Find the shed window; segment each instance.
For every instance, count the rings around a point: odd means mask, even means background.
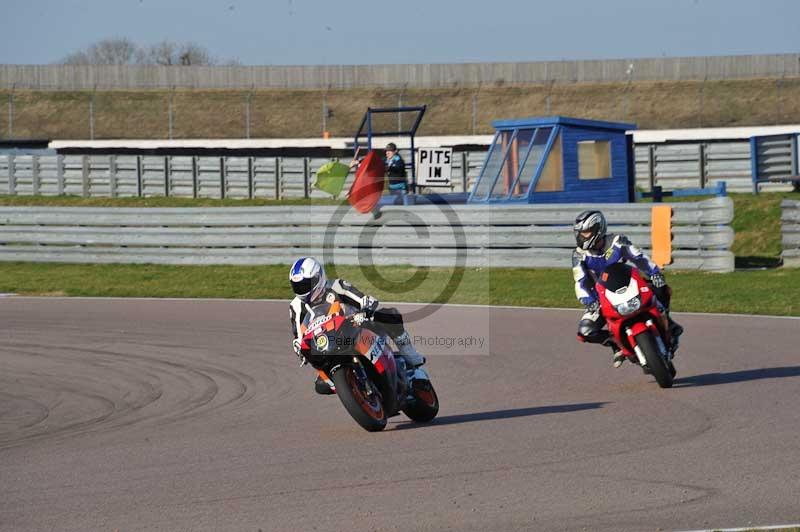
[[[579,179],[583,180],[606,179],[611,177],[611,145],[610,141],[593,141],[578,141]]]
[[[547,142],[553,129],[551,127],[538,129],[529,153],[520,172],[519,180],[515,188],[513,197],[522,197],[527,196],[530,183],[534,176],[545,150]]]
[[[474,198],[479,200],[487,198],[496,178],[506,164],[507,155],[509,151],[509,146],[514,138],[514,131],[500,131],[496,136],[488,159],[484,167],[476,187],[473,193]]]
[[[491,198],[504,198],[509,195],[511,188],[517,177],[519,167],[526,155],[535,131],[534,129],[522,129],[517,131],[516,135],[511,143],[511,148],[507,157],[502,171],[496,182],[491,194]]]
[[[556,192],[564,190],[563,177],[563,164],[561,134],[559,132],[548,155],[540,176],[535,188],[535,192]]]

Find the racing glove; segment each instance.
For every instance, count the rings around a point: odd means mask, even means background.
[[[293,339],[292,344],[293,350],[300,360],[300,367],[304,366],[307,362],[306,358],[302,353],[301,345],[301,341],[298,339]]]
[[[599,301],[595,300],[586,306],[586,312],[593,313],[599,312],[600,308],[600,304]]]
[[[365,312],[358,312],[360,313],[353,314],[351,317],[351,321],[352,321],[354,325],[361,327],[365,321],[367,321],[368,318]]]
[[[659,301],[667,308],[669,308],[671,297],[671,289],[666,283],[664,275],[660,273],[656,273],[651,276],[650,281],[653,287],[654,293]]]
[[[361,301],[361,310],[365,315],[370,320],[378,308],[379,304],[379,301],[373,297],[365,294]]]

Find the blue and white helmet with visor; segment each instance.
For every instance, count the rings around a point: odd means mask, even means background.
[[[290,270],[289,277],[294,293],[298,298],[306,303],[311,304],[316,304],[325,292],[326,284],[326,277],[323,266],[319,262],[313,258],[307,257],[302,257],[295,261]]]

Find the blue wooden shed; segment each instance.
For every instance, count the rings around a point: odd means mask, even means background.
[[[636,128],[635,124],[617,123],[555,116],[497,121],[493,122],[496,132],[479,177],[469,195],[468,203],[505,202],[538,203],[600,202],[626,202],[634,200],[634,169],[632,136],[625,133]]]

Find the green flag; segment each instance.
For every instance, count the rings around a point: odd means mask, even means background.
[[[341,193],[350,170],[348,165],[335,161],[331,161],[320,167],[316,174],[316,180],[314,184],[315,187],[331,195],[335,198]]]

